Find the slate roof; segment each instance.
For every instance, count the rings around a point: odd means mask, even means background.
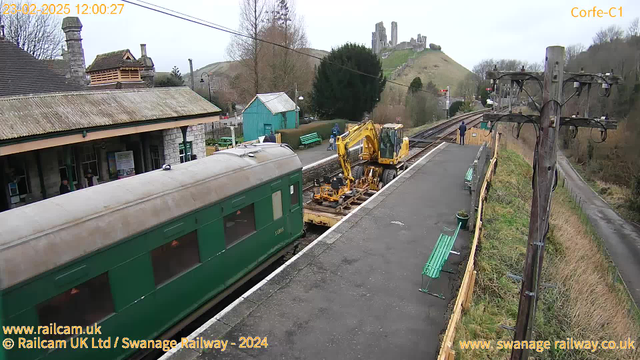
[[[246,106],[245,111],[257,97],[269,110],[273,115],[284,112],[292,111],[296,111],[296,106],[293,100],[292,100],[283,92],[276,92],[278,93],[273,93],[257,94],[251,102]]]
[[[146,121],[192,117],[202,117],[214,115],[222,111],[187,87],[170,87],[166,88],[136,89],[103,91],[97,90],[9,97],[0,97],[0,141],[60,132],[126,124],[134,126]]]
[[[84,86],[68,82],[66,77],[57,73],[49,68],[49,65],[37,59],[8,40],[0,40],[0,97],[41,93],[83,90]]]
[[[68,67],[69,65],[67,61],[63,59],[51,59],[49,60],[41,60],[47,67],[48,69],[53,71],[59,75],[66,76]]]
[[[123,67],[132,67],[143,68],[144,66],[140,61],[136,60],[132,53],[131,53],[129,49],[126,49],[97,55],[95,59],[91,65],[85,70],[88,72],[92,72],[104,70],[115,69]],[[125,60],[124,57],[127,53],[131,54],[134,60]]]

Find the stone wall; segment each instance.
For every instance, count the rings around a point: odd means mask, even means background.
[[[166,164],[179,164],[180,162],[179,146],[183,141],[182,133],[180,128],[163,130],[163,137],[164,159]],[[205,128],[204,124],[199,124],[197,125],[189,126],[187,132],[187,141],[192,142],[192,152],[200,159],[206,157],[205,138]]]

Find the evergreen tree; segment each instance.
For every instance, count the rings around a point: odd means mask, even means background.
[[[422,90],[422,82],[420,78],[421,77],[415,77],[410,84],[408,91],[410,93],[414,94],[419,91]]]
[[[182,81],[182,76],[180,72],[180,71],[177,66],[174,66],[171,71],[170,76],[171,76]]]
[[[177,66],[174,66],[172,70],[168,76],[160,77],[156,75],[155,82],[155,87],[168,87],[183,86],[184,82],[181,74]]]
[[[311,101],[314,111],[323,118],[341,118],[358,121],[362,119],[365,112],[371,112],[378,101],[386,83],[386,79],[383,76],[381,60],[365,46],[347,43],[339,48],[335,49],[321,61],[314,81]],[[334,64],[339,64],[344,66],[372,76],[366,76]]]
[[[435,96],[437,96],[439,95],[439,91],[435,84],[430,80],[425,86],[425,91]]]

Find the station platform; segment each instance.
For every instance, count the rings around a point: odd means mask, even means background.
[[[323,140],[321,144],[312,146],[305,149],[298,149],[294,150],[298,156],[303,166],[309,165],[336,154],[336,151],[326,150],[329,146],[329,140]]]
[[[469,212],[470,194],[464,187],[464,176],[480,147],[441,144],[286,263],[189,336],[193,340],[228,340],[227,350],[174,348],[163,356],[162,360],[209,359],[433,359],[439,351],[439,334],[445,329],[448,304],[454,300],[463,269],[456,274],[444,273],[431,283],[430,290],[444,294],[445,300],[420,292],[422,269],[444,227],[453,228],[457,225],[455,215],[461,208]],[[467,257],[469,249],[469,232],[460,230],[453,250],[461,252],[461,256],[451,255],[445,267],[456,270]],[[267,348],[240,349],[241,337],[267,338]]]

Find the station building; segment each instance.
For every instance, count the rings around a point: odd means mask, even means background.
[[[174,164],[205,157],[205,124],[218,122],[221,110],[187,87],[148,88],[152,61],[144,56],[136,61],[129,51],[109,53],[93,67],[99,76],[89,78],[86,72],[80,34],[82,26],[77,17],[62,20],[67,43],[64,59],[57,61],[38,60],[0,35],[0,145],[0,212],[60,194],[61,180],[67,179],[72,191],[161,168],[163,164]]]

